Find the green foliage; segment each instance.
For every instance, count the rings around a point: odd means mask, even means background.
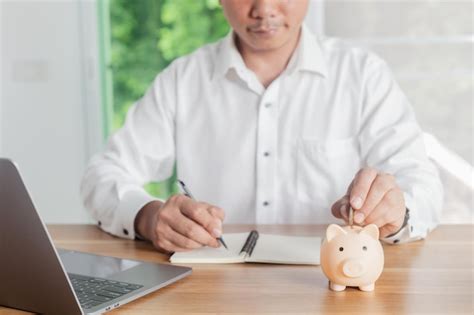
[[[163,3],[162,19],[163,25],[159,30],[160,38],[158,43],[158,47],[166,60],[170,61],[179,56],[187,54],[206,43],[215,41],[227,33],[229,28],[220,8],[218,1],[190,0],[165,0]]]
[[[116,130],[122,126],[128,108],[142,96],[157,74],[176,58],[189,53],[207,43],[215,41],[223,36],[229,31],[229,27],[224,17],[218,0],[110,0],[111,63],[113,78],[113,95],[114,103],[113,107],[112,128]],[[151,183],[145,186],[148,192],[156,196],[164,198],[177,191],[175,174],[172,178],[162,183]]]

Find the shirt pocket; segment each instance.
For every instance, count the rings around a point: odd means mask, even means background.
[[[346,193],[348,187],[354,176],[361,166],[360,150],[358,141],[356,137],[323,141],[310,139],[301,138],[298,142],[297,148],[297,172],[296,176],[297,190],[297,196],[300,206],[309,207],[313,209],[329,209],[332,203]]]

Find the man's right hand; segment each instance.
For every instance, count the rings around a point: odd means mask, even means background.
[[[219,247],[220,245],[216,239],[222,235],[222,222],[224,218],[224,211],[218,207],[202,202],[196,201],[183,195],[173,195],[164,204],[159,201],[153,201],[145,205],[139,212],[135,220],[135,230],[142,236],[151,241],[158,250],[166,253],[191,250],[204,246]]]

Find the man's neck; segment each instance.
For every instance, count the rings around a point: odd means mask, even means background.
[[[285,69],[299,41],[301,34],[301,27],[297,36],[280,47],[276,49],[265,51],[261,51],[253,50],[251,47],[244,45],[236,37],[236,43],[239,51],[247,67],[255,73],[262,84],[265,88],[269,86]]]

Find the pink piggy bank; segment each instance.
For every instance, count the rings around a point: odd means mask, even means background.
[[[327,227],[326,238],[321,247],[321,254],[320,252],[322,270],[329,280],[329,285],[332,290],[337,291],[341,291],[345,290],[346,286],[357,287],[363,291],[373,291],[375,282],[379,277],[382,272],[384,263],[384,255],[382,246],[379,240],[379,231],[377,226],[373,224],[368,225],[364,227],[356,226],[352,226],[341,227],[335,224],[332,224]]]

